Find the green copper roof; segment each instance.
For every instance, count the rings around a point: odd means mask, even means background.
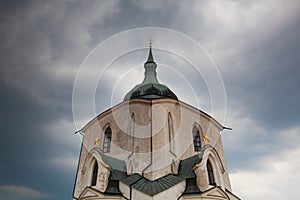
[[[202,158],[202,154],[198,154],[194,156],[193,156],[181,161],[179,166],[179,170],[178,175],[179,176],[186,179],[187,178],[195,178],[196,176],[196,174],[194,172],[193,167],[197,164],[201,162]]]
[[[142,176],[138,174],[132,174],[132,175],[125,179],[121,180],[124,184],[128,185],[142,192],[151,196],[153,196],[172,187],[181,182],[185,180],[184,179],[178,176],[171,174],[169,174],[156,180],[150,181],[152,180],[147,179]]]
[[[208,148],[210,148],[210,145],[206,145],[202,147],[198,154],[181,161],[179,167],[178,176],[179,176],[186,179],[189,178],[195,178],[196,176],[193,169],[194,166],[202,161],[204,151]]]
[[[150,46],[148,58],[146,63],[154,63],[154,61],[152,53],[152,47]]]
[[[100,153],[100,155],[102,159],[106,164],[110,166],[113,172],[113,177],[115,177],[124,176],[124,172],[126,172],[126,163],[122,160],[117,159],[103,154],[104,153]],[[114,178],[113,178],[115,180],[119,180]]]
[[[178,175],[173,174],[169,174],[155,180],[150,180],[146,178],[141,175],[136,173],[129,175],[127,175],[126,171],[118,171],[122,169],[126,170],[126,165],[124,161],[120,160],[101,154],[103,161],[110,165],[111,169],[110,170],[109,181],[108,186],[105,193],[112,194],[121,194],[119,187],[119,181],[133,188],[151,196],[153,196],[174,186],[181,182],[186,180],[186,187],[184,193],[187,194],[195,193],[199,193],[200,191],[196,183],[196,176],[194,172],[193,168],[196,164],[201,162],[204,150],[194,156],[181,160]]]
[[[145,76],[143,82],[140,84],[135,86],[132,90],[128,92],[124,98],[124,102],[125,101],[136,98],[150,99],[169,98],[173,99],[178,100],[177,96],[169,89],[166,85],[160,84],[156,76],[156,71],[157,65],[153,59],[152,50],[151,46],[150,45],[148,59],[144,65],[145,71]]]
[[[138,181],[143,178],[140,174],[135,173],[133,174],[132,174],[129,176],[121,180],[121,182],[122,182],[127,185],[130,186]]]
[[[125,96],[124,100],[128,100],[136,98],[152,99],[167,98],[177,99],[176,95],[166,86],[158,83],[149,83],[147,84],[140,84],[138,85]]]
[[[107,187],[105,191],[106,194],[113,194],[122,195],[122,194],[119,188],[119,181],[115,180],[111,180],[109,179]]]
[[[198,187],[196,181],[197,183],[196,178],[195,176],[194,178],[190,178],[186,179],[186,185],[185,190],[183,194],[197,194],[201,193],[201,192]]]

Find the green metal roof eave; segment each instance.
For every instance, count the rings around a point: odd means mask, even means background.
[[[186,179],[187,178],[194,178],[196,177],[196,173],[195,175],[193,168],[196,164],[201,162],[202,160],[202,153],[193,156],[181,161],[179,166],[179,170],[178,175],[179,176]]]
[[[148,83],[146,84],[140,84],[136,86],[130,91],[127,93],[124,99],[124,101],[126,101],[135,98],[155,99],[164,98],[169,98],[173,99],[178,100],[177,96],[165,85],[158,83]]]
[[[167,175],[154,181],[151,181],[145,178],[142,178],[132,185],[132,187],[142,192],[151,196],[153,196],[172,187],[181,182],[185,180],[184,179],[180,177],[170,174],[168,175]]]
[[[142,178],[144,178],[139,174],[135,173],[121,180],[120,181],[125,184],[129,186],[130,186]]]
[[[171,174],[169,174],[156,180],[152,181],[146,178],[145,178],[138,174],[132,174],[132,175],[126,178],[121,180],[123,183],[150,196],[153,196],[172,187],[181,182],[185,180],[184,179],[178,176]]]
[[[105,155],[102,153],[100,153],[100,155],[102,159],[105,163],[111,167],[112,171],[116,173],[120,173],[120,174],[124,172],[126,173],[126,163],[123,161],[109,156]]]
[[[131,100],[130,99],[130,98],[132,94],[136,89],[142,85],[143,84],[139,84],[137,85],[126,94],[123,101]]]

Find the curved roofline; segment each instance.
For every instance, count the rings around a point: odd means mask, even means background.
[[[132,99],[121,102],[110,108],[104,111],[93,118],[85,125],[78,131],[82,131],[85,129],[90,125],[91,125],[93,121],[94,121],[100,117],[105,115],[109,113],[111,110],[115,109],[119,109],[123,104],[127,104],[131,102],[135,102],[146,103],[152,102],[152,104],[154,104],[160,102],[167,102],[165,101],[177,102],[184,106],[188,109],[195,112],[196,111],[205,116],[209,119],[211,119],[214,124],[218,127],[219,127],[220,131],[224,130],[225,129],[230,129],[232,128],[225,127],[214,118],[210,115],[203,111],[195,107],[184,102],[179,100],[175,100],[170,98],[154,99],[146,99],[134,98],[136,99]]]
[[[225,127],[220,123],[213,117],[205,112],[195,107],[184,102],[179,100],[179,102],[188,107],[188,108],[192,108],[198,111],[202,114],[213,120],[213,122],[221,128],[221,130],[227,129],[229,128]]]

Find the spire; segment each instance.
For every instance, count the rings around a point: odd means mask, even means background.
[[[154,61],[152,53],[152,40],[150,40],[149,45],[149,51],[148,58],[146,62],[147,63],[154,63]]]
[[[130,100],[135,98],[150,99],[170,98],[173,99],[178,100],[177,96],[166,86],[162,84],[160,84],[157,78],[156,70],[157,66],[153,58],[152,51],[152,42],[150,39],[148,59],[144,64],[145,73],[144,71],[144,79],[142,83],[135,86],[132,90],[128,92],[124,98],[124,101]]]
[[[143,81],[142,84],[153,83],[159,83],[156,76],[156,71],[157,65],[154,61],[152,53],[152,42],[150,39],[149,48],[149,53],[148,58],[145,64],[144,63],[145,72],[145,76]]]

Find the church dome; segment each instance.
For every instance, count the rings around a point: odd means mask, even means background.
[[[173,99],[178,100],[177,96],[165,85],[159,83],[156,76],[156,71],[157,65],[154,60],[153,57],[151,44],[150,46],[148,58],[145,64],[144,65],[145,71],[145,75],[144,79],[142,83],[137,85],[125,95],[124,100],[125,101],[130,100],[135,98],[150,99],[170,98]]]

